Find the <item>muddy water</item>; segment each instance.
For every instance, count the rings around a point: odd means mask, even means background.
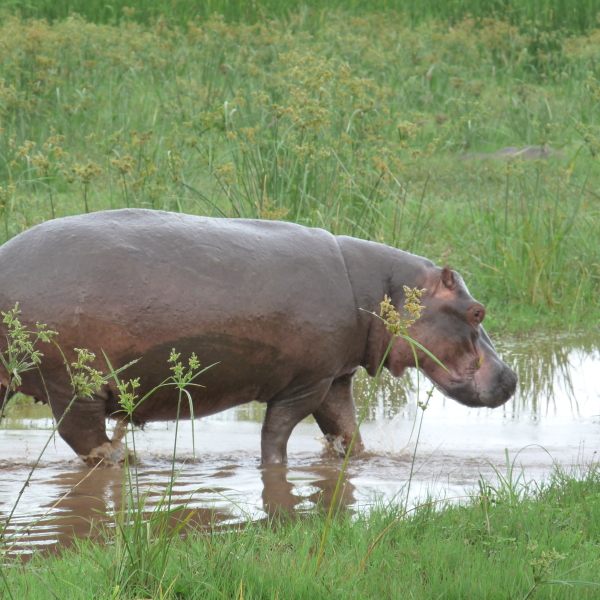
[[[382,378],[362,431],[369,452],[352,461],[345,479],[343,503],[363,511],[375,502],[388,501],[408,493],[412,502],[429,494],[455,496],[473,489],[482,475],[493,479],[495,468],[504,473],[506,452],[528,479],[542,479],[556,462],[566,466],[594,461],[600,450],[600,331],[586,337],[547,338],[499,344],[502,357],[518,372],[520,382],[516,398],[497,410],[466,408],[434,392],[425,411],[418,407],[418,400],[425,401],[432,384],[413,375],[402,380]],[[317,425],[309,419],[298,426],[290,439],[288,468],[259,469],[260,430],[264,407],[254,403],[194,422],[195,456],[191,423],[152,424],[134,434],[139,459],[139,485],[151,506],[165,489],[173,464],[178,473],[173,500],[195,510],[193,520],[204,527],[274,514],[282,510],[308,511],[320,503],[328,506],[342,461],[323,445]],[[14,406],[0,428],[0,518],[5,519],[18,501],[7,532],[19,552],[66,543],[74,536],[90,536],[90,522],[112,526],[123,496],[123,471],[114,468],[91,471],[83,466],[58,436],[48,446],[26,487],[27,477],[47,441],[53,424],[45,406]],[[361,374],[355,388],[359,407],[365,400],[371,379]],[[423,418],[418,445],[415,436]],[[171,461],[176,442],[176,460]]]

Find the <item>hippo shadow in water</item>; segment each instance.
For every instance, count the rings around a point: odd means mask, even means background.
[[[66,470],[45,481],[50,495],[41,499],[36,514],[31,515],[31,527],[8,539],[9,552],[20,553],[35,545],[69,547],[73,545],[75,539],[89,538],[102,543],[113,529],[116,516],[123,508],[123,474],[113,469],[96,469],[94,477],[88,477],[90,472],[83,467],[72,470]],[[301,515],[311,509],[313,505],[326,510],[330,507],[339,475],[339,466],[324,464],[312,465],[306,472],[306,477],[302,476],[303,469],[290,469],[282,465],[272,465],[261,470],[263,509],[269,519],[287,518],[296,514]],[[227,487],[211,488],[201,488],[194,492],[193,507],[189,503],[189,490],[179,488],[176,481],[173,493],[173,505],[179,507],[169,518],[169,527],[176,528],[183,522],[197,530],[212,531],[231,527],[232,511],[225,507],[215,508],[209,498],[206,507],[198,506],[198,501],[206,493],[212,498],[215,491],[219,491],[225,499],[228,494]],[[344,475],[337,504],[340,508],[351,506],[356,502],[355,487],[350,481],[348,475]],[[163,492],[160,483],[153,491],[148,490],[148,516]],[[306,494],[299,490],[300,486],[311,488]],[[8,507],[0,505],[0,514]],[[15,533],[13,528],[6,533]],[[290,482],[291,472],[294,476]]]
[[[327,510],[331,505],[340,473],[337,469],[333,472],[330,468],[321,473],[321,479],[314,481],[307,478],[306,484],[318,489],[305,496],[293,491],[299,487],[288,480],[288,474],[292,470],[283,465],[273,465],[263,469],[261,475],[263,486],[262,498],[264,511],[272,518],[288,516],[296,512],[297,507],[308,501]],[[345,507],[354,504],[356,500],[354,493],[356,488],[350,481],[348,474],[343,473],[339,496],[337,501],[338,507]],[[315,473],[313,468],[310,473]]]

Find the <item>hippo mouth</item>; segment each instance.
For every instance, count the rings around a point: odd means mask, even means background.
[[[483,407],[496,408],[507,402],[513,395],[516,389],[517,376],[506,364],[496,370],[492,375],[480,369],[471,369],[460,375],[453,373],[445,373],[446,378],[434,378],[429,374],[425,373],[439,391],[444,395],[466,406],[473,407]]]
[[[477,371],[477,369],[473,369],[461,375],[450,374],[449,379],[449,383],[453,385],[462,385],[467,384],[470,382],[474,382]]]

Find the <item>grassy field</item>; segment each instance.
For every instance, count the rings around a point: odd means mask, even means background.
[[[189,20],[210,18],[215,13],[222,15],[229,21],[259,22],[271,18],[287,18],[292,13],[300,11],[315,13],[342,10],[357,14],[367,14],[375,12],[400,14],[412,25],[436,19],[446,20],[450,23],[456,23],[467,17],[484,18],[499,18],[521,27],[535,27],[542,30],[587,31],[597,26],[600,9],[600,0],[580,0],[576,3],[565,0],[529,0],[525,2],[515,3],[505,0],[453,0],[447,3],[436,0],[305,0],[301,2],[285,0],[114,0],[110,3],[92,2],[85,0],[39,0],[32,2],[25,0],[0,0],[0,8],[21,15],[26,18],[44,18],[50,21],[64,19],[74,12],[95,23],[115,24],[120,22],[125,14],[144,24],[160,18],[176,24],[185,25]]]
[[[241,527],[181,538],[166,539],[158,515],[141,529],[136,523],[116,534],[107,534],[112,543],[100,546],[84,540],[57,556],[34,556],[26,566],[17,562],[4,565],[6,599],[105,598],[128,600],[137,598],[202,599],[314,598],[475,599],[578,599],[597,597],[600,578],[599,546],[600,532],[600,483],[596,469],[567,474],[556,471],[546,484],[528,485],[515,473],[493,487],[483,482],[473,498],[462,498],[462,505],[430,503],[404,514],[399,505],[381,506],[367,514],[339,513],[332,523],[323,563],[317,569],[316,556],[325,519],[323,513],[268,523],[249,523]],[[136,535],[139,543],[133,548],[130,543]]]
[[[177,10],[188,8],[189,21],[181,26],[166,18],[139,24],[135,11],[123,8],[118,24],[97,24],[76,16],[49,22],[23,19],[5,12],[0,26],[0,236],[6,240],[32,225],[53,217],[119,207],[145,207],[219,216],[284,219],[397,246],[459,269],[475,296],[488,306],[488,327],[496,331],[587,327],[599,317],[600,258],[598,162],[600,127],[598,123],[600,31],[569,34],[496,19],[422,20],[415,25],[402,14],[307,10],[286,13],[286,17],[231,23],[219,16],[195,20],[188,4],[179,3]],[[471,153],[546,144],[558,152],[547,161],[469,159]]]

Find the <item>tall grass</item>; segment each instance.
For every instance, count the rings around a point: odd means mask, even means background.
[[[5,240],[43,219],[110,208],[145,207],[217,216],[283,219],[394,245],[455,267],[466,275],[476,297],[493,306],[490,323],[517,329],[542,321],[548,326],[578,326],[596,317],[600,276],[600,242],[594,230],[600,208],[597,199],[600,129],[595,108],[600,97],[597,32],[569,38],[551,31],[536,42],[505,21],[460,20],[451,28],[432,21],[412,28],[400,17],[323,12],[308,35],[302,12],[290,12],[287,21],[229,24],[217,17],[178,28],[162,22],[140,26],[127,14],[119,25],[96,25],[74,17],[53,23],[6,18],[0,26],[3,51],[0,66],[0,232]],[[527,144],[549,144],[563,153],[546,165],[469,160],[465,154]]]
[[[125,593],[168,594],[173,584],[164,581],[170,552],[184,529],[193,516],[193,511],[187,510],[187,503],[174,503],[173,490],[179,474],[175,467],[180,412],[182,403],[188,402],[191,418],[194,418],[192,399],[188,388],[200,385],[194,382],[208,367],[201,369],[194,353],[189,357],[187,369],[179,359],[181,355],[172,349],[169,361],[173,374],[159,385],[140,399],[136,393],[140,380],[121,381],[106,355],[105,359],[110,371],[109,377],[113,378],[119,389],[119,401],[123,411],[121,423],[131,424],[131,446],[125,441],[125,458],[123,478],[123,497],[120,511],[115,516],[116,534],[113,540],[118,558],[106,573],[113,589]],[[139,468],[135,442],[134,411],[162,386],[177,388],[177,405],[170,477],[169,483],[153,508],[149,510],[148,501],[151,489],[142,495],[140,489]]]
[[[565,0],[527,0],[517,3],[506,0],[454,0],[450,2],[435,0],[305,0],[300,4],[291,0],[144,0],[115,0],[109,3],[89,2],[82,0],[40,0],[33,2],[22,0],[1,0],[0,6],[10,11],[19,12],[22,16],[58,20],[66,18],[72,13],[76,13],[93,22],[107,24],[119,23],[125,13],[142,24],[161,18],[173,23],[183,24],[194,18],[210,18],[214,13],[223,14],[228,21],[256,22],[270,18],[285,18],[300,9],[313,12],[316,19],[321,12],[342,9],[357,14],[394,12],[404,15],[413,26],[434,19],[445,20],[455,24],[467,17],[484,18],[500,18],[516,25],[534,24],[545,29],[563,29],[575,32],[584,32],[598,25],[600,2],[596,0],[580,0],[576,2]]]
[[[427,19],[413,27],[401,16],[360,13],[353,9],[349,12],[322,11],[309,28],[303,11],[287,13],[286,22],[266,19],[232,24],[214,16],[179,27],[161,21],[139,24],[130,11],[116,24],[98,25],[74,17],[50,23],[7,17],[0,23],[0,238],[7,239],[42,220],[108,208],[144,207],[218,216],[288,220],[394,245],[456,268],[465,274],[475,296],[491,306],[489,324],[519,330],[542,322],[548,327],[578,327],[598,317],[597,297],[600,287],[600,242],[595,229],[600,210],[598,202],[600,139],[597,105],[600,98],[598,32],[569,36],[557,31],[526,33],[506,20],[459,19],[452,27]],[[466,155],[528,144],[548,144],[562,153],[544,165],[471,160]],[[174,3],[173,11],[188,10],[192,4]]]

